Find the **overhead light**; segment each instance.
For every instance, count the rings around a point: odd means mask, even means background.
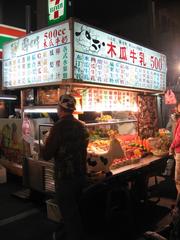
[[[35,108],[37,107],[31,108],[27,108],[27,106],[24,110],[25,113],[57,113],[57,108],[53,107],[55,108],[45,107],[39,107]]]
[[[17,96],[13,95],[0,94],[0,100],[17,100]]]

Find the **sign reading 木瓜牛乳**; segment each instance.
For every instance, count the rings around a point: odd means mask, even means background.
[[[45,83],[52,83],[61,81],[63,79],[67,79],[71,78],[70,63],[70,36],[69,23],[68,22],[49,28],[45,29],[45,30],[28,35],[26,37],[4,44],[3,49],[3,88],[14,88],[28,86],[30,85],[39,86]]]
[[[48,19],[48,25],[52,25],[52,24],[60,22],[66,19],[66,0],[48,0],[48,14],[49,12]]]
[[[106,84],[153,90],[166,90],[166,73],[167,69],[166,62],[166,56],[160,53],[128,41],[101,31],[91,27],[75,22],[74,31],[74,61],[75,65],[74,78],[78,80],[100,84]]]

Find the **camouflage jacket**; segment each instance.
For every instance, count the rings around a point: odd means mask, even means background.
[[[46,140],[45,144],[42,149],[42,155],[45,161],[54,158],[55,164],[55,179],[67,179],[86,174],[86,164],[87,148],[89,135],[86,126],[82,122],[78,120],[72,115],[69,115],[62,118],[52,127],[48,137]]]

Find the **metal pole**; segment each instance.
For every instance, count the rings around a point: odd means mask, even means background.
[[[31,31],[31,6],[30,5],[26,5],[26,11],[25,9],[26,13],[26,33],[30,33]]]
[[[67,3],[68,7],[68,18],[73,17],[74,17],[74,0],[68,0],[68,5]]]

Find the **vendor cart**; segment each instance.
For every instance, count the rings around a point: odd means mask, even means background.
[[[24,153],[23,171],[24,183],[30,188],[45,193],[54,192],[53,175],[53,162],[44,162],[34,150],[33,145],[34,141],[41,141],[41,134],[38,127],[46,123],[53,123],[57,114],[56,106],[60,95],[65,93],[74,95],[77,103],[75,116],[84,121],[91,132],[91,139],[89,147],[88,173],[96,178],[106,177],[110,171],[113,175],[122,175],[121,169],[134,169],[143,167],[142,163],[149,159],[146,155],[150,154],[150,163],[157,162],[165,156],[152,157],[148,146],[147,139],[154,136],[160,127],[159,104],[166,89],[166,55],[121,38],[117,36],[71,18],[63,22],[27,35],[28,36],[3,44],[3,89],[18,89],[21,93],[22,126],[27,126],[27,122],[32,120],[38,124],[33,123],[34,135],[28,134],[32,131],[23,127],[23,137],[26,147]],[[92,168],[93,150],[97,154],[106,153],[112,161],[105,166],[97,162],[98,169]],[[116,158],[109,152],[109,146],[113,145],[117,139],[122,150]],[[37,118],[44,118],[44,122],[38,122]]]

